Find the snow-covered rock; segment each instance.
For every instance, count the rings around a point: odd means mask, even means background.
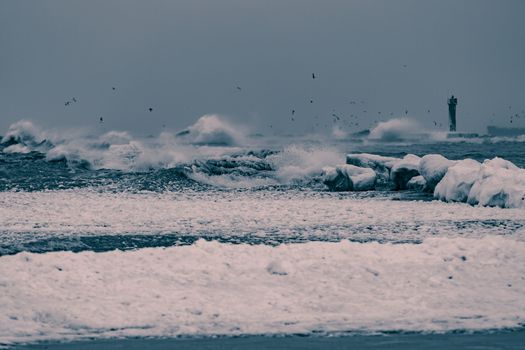
[[[426,181],[424,177],[420,175],[418,176],[416,176],[410,179],[407,184],[407,188],[410,189],[419,191],[423,191],[426,187]]]
[[[363,153],[357,154],[347,154],[346,159],[346,163],[352,165],[365,168],[370,168],[374,170],[377,176],[377,180],[383,183],[389,182],[390,175],[390,171],[392,167],[396,162],[400,160],[399,158],[381,156],[379,155]]]
[[[525,170],[518,167],[509,161],[497,157],[493,159],[485,161],[481,164],[475,160],[467,159],[459,161],[448,169],[447,173],[437,185],[434,192],[434,197],[447,201],[451,201],[466,202],[473,205],[492,206],[497,206],[505,208],[525,208]]]
[[[487,160],[481,165],[478,177],[471,189],[468,197],[467,202],[471,204],[478,204],[484,206],[497,206],[505,208],[525,208],[525,169],[521,169],[510,162],[501,158],[497,157],[491,160]]]
[[[473,159],[465,159],[455,163],[454,165],[448,168],[448,170],[442,179],[436,186],[434,192],[434,197],[444,201],[465,202],[469,195],[472,186],[477,179],[479,175],[481,164]]]
[[[420,175],[419,170],[419,166],[421,158],[417,156],[412,154],[408,154],[402,159],[395,162],[392,167],[390,171],[390,179],[395,189],[400,190],[407,188],[407,184],[409,180],[416,176]]]
[[[327,167],[323,168],[323,183],[332,191],[359,191],[370,190],[374,188],[376,180],[376,173],[371,168],[365,168],[347,164],[344,164],[336,167]]]
[[[360,167],[370,168],[376,171],[387,170],[391,169],[395,162],[399,161],[399,158],[389,157],[372,154],[364,153],[359,153],[357,154],[347,154],[346,159],[346,163]]]
[[[436,186],[446,174],[449,167],[455,164],[456,162],[448,159],[438,154],[430,154],[422,157],[419,166],[419,172],[424,178],[426,182],[426,189],[430,191],[434,190]]]

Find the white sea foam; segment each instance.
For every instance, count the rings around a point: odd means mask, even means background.
[[[334,166],[338,164],[344,163],[344,154],[334,148],[326,147],[311,147],[300,145],[289,145],[283,149],[283,151],[268,157],[268,161],[272,164],[276,172],[276,178],[285,183],[296,180],[302,180],[321,175],[324,167],[329,166]]]
[[[140,171],[152,168],[163,168],[172,167],[183,162],[188,162],[196,159],[224,155],[235,151],[239,149],[231,146],[242,143],[243,137],[242,129],[234,127],[216,115],[202,116],[195,124],[189,127],[188,135],[179,137],[167,132],[162,132],[158,137],[150,139],[144,138],[137,138],[124,131],[110,131],[101,135],[95,136],[86,131],[78,130],[74,132],[43,131],[29,121],[20,121],[12,125],[2,139],[2,143],[6,144],[16,142],[4,149],[4,153],[27,153],[31,151],[38,151],[46,154],[46,159],[50,161],[64,160],[70,162],[84,161],[89,163],[93,168],[98,169],[104,168],[129,171]],[[227,146],[225,147],[208,147],[210,146]]]
[[[8,130],[0,141],[1,143],[14,142],[25,144],[35,145],[43,141],[45,137],[40,130],[33,125],[33,123],[27,120],[21,120],[9,126]]]
[[[390,142],[395,141],[399,141],[413,139],[416,137],[416,134],[421,132],[421,128],[416,120],[411,119],[407,118],[395,118],[387,121],[381,122],[374,128],[370,131],[369,139],[373,140]]]
[[[189,234],[201,234],[212,233],[226,235],[249,233],[263,236],[276,233],[284,236],[300,233],[328,237],[342,235],[359,239],[378,238],[389,240],[421,239],[428,235],[440,234],[454,236],[458,234],[457,227],[449,223],[466,223],[480,221],[480,225],[464,226],[460,234],[479,236],[493,231],[482,224],[488,221],[523,221],[523,211],[519,209],[506,209],[486,207],[475,207],[462,203],[407,201],[394,201],[378,198],[358,198],[326,192],[300,192],[258,191],[254,192],[222,191],[160,193],[100,192],[96,190],[71,190],[36,192],[2,192],[0,199],[0,232],[5,233],[3,239],[12,239],[14,244],[21,233],[31,233],[30,237],[41,237],[128,234],[172,233]],[[495,225],[493,229],[498,233],[511,234],[512,230],[508,227]],[[411,228],[400,229],[407,223],[412,224]],[[370,228],[362,231],[355,229],[368,226]]]
[[[195,123],[187,129],[179,133],[178,136],[185,141],[199,145],[210,145],[231,146],[244,144],[246,131],[242,132],[239,126],[235,127],[224,118],[217,115],[204,115],[198,119]]]
[[[191,246],[141,249],[127,252],[115,251],[103,253],[84,252],[80,253],[62,252],[42,254],[22,253],[12,256],[0,257],[0,343],[8,344],[27,341],[132,336],[223,335],[354,331],[363,332],[402,330],[407,331],[447,331],[461,329],[486,329],[517,326],[525,321],[525,242],[521,239],[491,236],[480,239],[454,238],[429,238],[421,244],[336,243],[314,242],[273,247],[261,245],[235,245],[201,241]]]

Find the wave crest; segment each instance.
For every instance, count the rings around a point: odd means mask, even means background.
[[[236,128],[223,118],[217,115],[204,115],[198,119],[196,123],[191,126],[187,129],[182,131],[177,134],[178,138],[186,142],[197,145],[224,146],[235,146],[243,144],[244,134],[237,128]]]
[[[415,134],[421,131],[421,129],[417,121],[407,118],[396,118],[384,122],[380,122],[375,128],[371,130],[369,137],[372,140],[389,142],[400,141],[409,139],[414,138]]]

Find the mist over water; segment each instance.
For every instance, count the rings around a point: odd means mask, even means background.
[[[422,156],[426,154],[437,153],[451,159],[473,158],[479,161],[497,156],[505,158],[520,166],[525,164],[524,143],[520,137],[506,138],[445,139],[440,133],[428,133],[414,121],[407,118],[394,119],[381,123],[367,134],[360,136],[342,135],[338,138],[314,134],[297,137],[281,137],[259,134],[245,125],[235,125],[226,118],[215,115],[205,115],[187,128],[176,132],[163,131],[150,137],[137,137],[124,130],[114,131],[42,129],[30,121],[24,120],[14,123],[3,135],[0,146],[0,155],[5,165],[0,183],[4,189],[45,189],[93,186],[113,184],[121,188],[128,186],[153,190],[164,190],[178,181],[185,184],[191,183],[219,188],[256,188],[268,186],[308,186],[321,189],[320,178],[323,168],[345,163],[345,153],[365,152],[397,157],[412,153]],[[160,183],[164,183],[158,188],[154,187]]]

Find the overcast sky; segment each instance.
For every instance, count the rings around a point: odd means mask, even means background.
[[[283,132],[309,132],[318,120],[331,124],[333,113],[343,116],[358,115],[361,124],[352,128],[356,132],[376,120],[407,114],[430,128],[434,120],[446,126],[447,114],[446,98],[453,92],[458,98],[458,129],[465,131],[483,131],[488,123],[510,126],[509,115],[516,113],[523,115],[518,125],[525,126],[525,42],[525,0],[420,1],[321,1],[249,0],[227,1],[135,1],[131,0],[43,1],[0,1],[0,134],[18,119],[30,119],[45,127],[95,126],[102,115],[108,128],[146,134],[159,132],[164,124],[172,130],[183,129],[204,114],[221,114],[262,132],[269,132],[269,125]],[[74,97],[79,101],[66,106],[65,102]],[[295,110],[295,122],[291,120],[291,110]]]

